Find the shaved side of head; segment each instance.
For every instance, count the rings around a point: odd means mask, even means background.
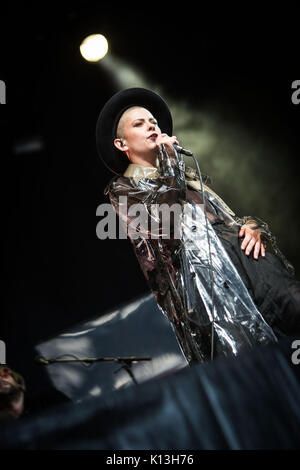
[[[132,111],[133,109],[140,108],[140,106],[133,106],[129,108],[122,114],[120,119],[118,123],[116,135],[117,138],[124,138],[124,127],[126,120],[126,119],[128,112]]]

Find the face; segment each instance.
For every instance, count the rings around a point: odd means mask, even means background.
[[[22,414],[24,406],[24,393],[19,388],[18,384],[10,373],[8,369],[2,368],[0,375],[0,398],[7,403],[4,407],[1,404],[0,417],[0,421],[10,419],[16,419]],[[14,390],[14,393],[11,391]]]
[[[125,151],[130,161],[134,163],[142,160],[149,163],[154,163],[156,158],[156,142],[157,138],[161,133],[161,131],[154,116],[146,109],[141,107],[132,107],[125,111],[119,122],[118,129],[118,136],[121,139],[115,139],[115,144],[118,149]],[[121,140],[123,142],[123,146],[119,145]]]

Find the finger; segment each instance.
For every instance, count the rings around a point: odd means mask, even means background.
[[[243,236],[245,231],[245,227],[243,227],[240,229],[239,236],[240,237],[242,237]]]
[[[178,142],[178,141],[176,136],[168,137],[167,135],[166,142],[167,144],[171,145],[175,144],[179,145]]]
[[[252,249],[256,242],[256,240],[252,238],[248,244],[246,250],[245,249],[245,254],[248,256],[250,253]]]
[[[241,245],[241,248],[244,249],[245,249],[252,237],[251,236],[249,233],[246,233],[245,237]]]
[[[261,254],[264,258],[265,256],[265,248],[263,243],[261,243]]]
[[[171,137],[166,134],[161,134],[156,141],[159,146],[159,144],[163,144],[166,146],[170,148],[175,143],[179,144],[176,136],[173,136]]]
[[[165,146],[169,154],[174,155],[174,149],[173,145],[175,144],[179,145],[176,136],[173,136],[171,137],[168,136],[163,139],[163,143]]]
[[[257,241],[255,244],[255,246],[253,256],[256,259],[258,259],[259,253],[261,248],[261,244],[260,241]]]
[[[169,136],[168,134],[164,133],[162,133],[162,135],[161,133],[159,137],[158,135],[158,140],[160,140],[164,142],[172,140],[174,137],[177,138],[174,136]]]

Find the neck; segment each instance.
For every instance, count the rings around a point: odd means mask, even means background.
[[[129,155],[129,159],[130,163],[134,163],[135,164],[144,166],[149,167],[155,167],[156,169],[156,155],[152,156],[147,155],[146,157],[144,156],[133,155]]]

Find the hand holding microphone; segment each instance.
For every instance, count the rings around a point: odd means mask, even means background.
[[[166,150],[172,155],[174,155],[174,149],[179,153],[188,156],[193,156],[192,152],[180,146],[176,136],[169,137],[167,134],[161,134],[157,139],[156,143],[157,145],[158,146],[162,144],[166,145]]]
[[[156,142],[157,149],[159,149],[160,145],[164,145],[165,148],[169,155],[173,156],[175,155],[174,148],[175,145],[179,145],[179,143],[176,136],[169,137],[167,134],[161,134],[157,137]]]

